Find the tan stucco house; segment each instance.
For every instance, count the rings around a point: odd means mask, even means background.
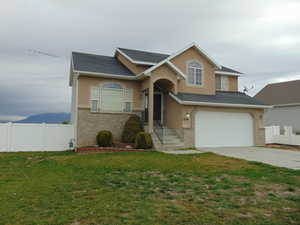
[[[164,146],[186,147],[245,146],[264,145],[264,130],[262,121],[265,108],[269,106],[245,94],[238,91],[238,79],[242,74],[234,70],[220,65],[196,44],[193,43],[170,55],[130,49],[117,48],[113,56],[107,56],[73,52],[71,61],[70,78],[70,85],[72,89],[72,114],[71,121],[75,124],[77,146],[95,145],[95,137],[98,131],[104,129],[111,130],[115,140],[120,140],[124,124],[131,114],[137,114],[143,119],[146,130],[152,134],[154,141]]]

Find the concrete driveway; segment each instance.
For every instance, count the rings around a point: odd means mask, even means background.
[[[251,161],[255,161],[264,163],[276,166],[289,168],[292,169],[300,169],[300,152],[294,151],[276,149],[272,148],[256,147],[223,147],[219,148],[202,148],[198,150],[206,152],[211,152],[222,155],[237,158],[243,159]]]

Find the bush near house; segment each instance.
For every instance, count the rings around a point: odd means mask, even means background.
[[[152,139],[150,133],[144,132],[140,132],[136,135],[135,142],[135,147],[139,149],[149,149],[153,147],[153,144]]]
[[[143,129],[143,125],[140,117],[136,115],[131,115],[133,116],[130,116],[126,123],[125,123],[122,135],[122,141],[125,143],[135,143],[135,138],[138,133],[144,131]]]
[[[112,133],[110,131],[106,130],[103,130],[99,132],[96,138],[98,146],[103,147],[111,147],[112,145],[113,138],[112,137]]]

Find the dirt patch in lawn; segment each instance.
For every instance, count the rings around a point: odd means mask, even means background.
[[[276,184],[270,185],[264,184],[266,185],[260,184],[255,184],[254,187],[255,195],[259,197],[260,198],[269,198],[267,197],[273,198],[271,197],[278,198],[288,198],[292,196],[300,196],[300,188],[291,187],[291,186],[284,184]]]
[[[224,169],[225,170],[233,170],[249,168],[256,168],[257,166],[253,164],[250,164],[246,161],[241,160],[227,157],[225,161],[222,156],[216,155],[214,156],[216,157],[208,157],[204,159],[202,158],[197,157],[193,157],[192,161],[197,162],[206,167],[211,169],[217,166]]]

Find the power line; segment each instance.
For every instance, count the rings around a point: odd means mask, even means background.
[[[49,53],[33,49],[28,49],[28,52],[32,54],[42,55],[55,58],[59,58],[59,56]]]

